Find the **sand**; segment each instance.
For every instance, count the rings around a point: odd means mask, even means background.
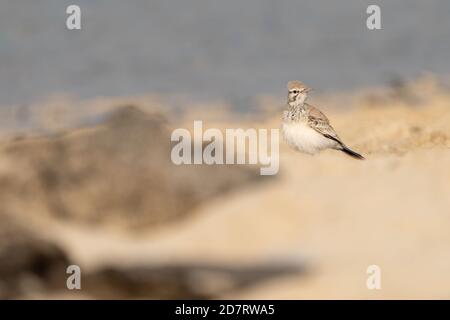
[[[257,263],[299,263],[305,271],[254,283],[250,286],[214,291],[213,297],[239,299],[450,299],[450,93],[428,78],[401,88],[373,90],[353,95],[348,107],[339,109],[330,102],[343,101],[333,97],[318,97],[313,104],[330,103],[325,109],[336,130],[348,145],[366,156],[367,160],[358,161],[336,151],[327,151],[315,156],[302,155],[282,144],[280,151],[280,172],[275,178],[240,186],[224,194],[209,198],[193,208],[187,218],[142,230],[138,234],[55,220],[45,222],[52,238],[68,251],[72,260],[82,265],[88,270],[98,270],[105,266],[158,263],[163,264],[194,262],[228,265],[249,265]],[[255,120],[248,116],[211,120],[207,125],[221,127],[243,127],[278,128],[280,112],[272,110]],[[381,290],[369,290],[366,285],[367,269],[372,264],[381,268]],[[196,117],[186,114],[179,124],[189,126]],[[425,88],[426,96],[418,88]]]

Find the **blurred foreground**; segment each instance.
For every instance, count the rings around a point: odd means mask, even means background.
[[[212,128],[278,128],[283,100],[261,96],[258,112],[241,115],[230,113],[219,104],[191,108],[181,116],[174,111],[161,112],[163,103],[156,98],[127,101],[101,100],[74,105],[63,100],[41,105],[38,117],[23,110],[11,112],[10,117],[24,117],[38,129],[32,132],[4,133],[0,153],[0,244],[0,298],[254,298],[258,299],[367,298],[450,298],[450,90],[431,76],[413,82],[396,83],[390,88],[373,89],[348,95],[314,96],[311,102],[327,113],[334,127],[347,144],[366,156],[367,161],[355,161],[338,152],[328,151],[314,157],[296,153],[281,142],[279,175],[275,177],[261,177],[258,169],[250,166],[175,166],[170,161],[170,131],[177,127],[191,128],[193,120],[202,119]],[[82,272],[82,291],[71,291],[66,288],[66,269],[69,264],[80,265]],[[382,289],[370,291],[366,288],[367,266],[379,265],[382,272]]]

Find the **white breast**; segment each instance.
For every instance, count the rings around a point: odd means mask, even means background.
[[[300,122],[284,122],[282,125],[282,133],[285,140],[290,146],[302,152],[310,154],[315,154],[324,149],[336,147],[336,142],[323,136],[319,133],[313,129],[309,127],[306,123]]]

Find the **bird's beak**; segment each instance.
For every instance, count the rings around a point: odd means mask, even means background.
[[[312,91],[314,89],[310,88],[307,88],[303,91],[306,93],[308,93]]]

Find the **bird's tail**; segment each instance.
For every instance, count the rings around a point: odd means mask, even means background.
[[[347,146],[343,145],[342,146],[341,152],[342,151],[348,155],[356,159],[362,160],[366,160],[365,159],[363,156],[356,152],[348,148]]]

